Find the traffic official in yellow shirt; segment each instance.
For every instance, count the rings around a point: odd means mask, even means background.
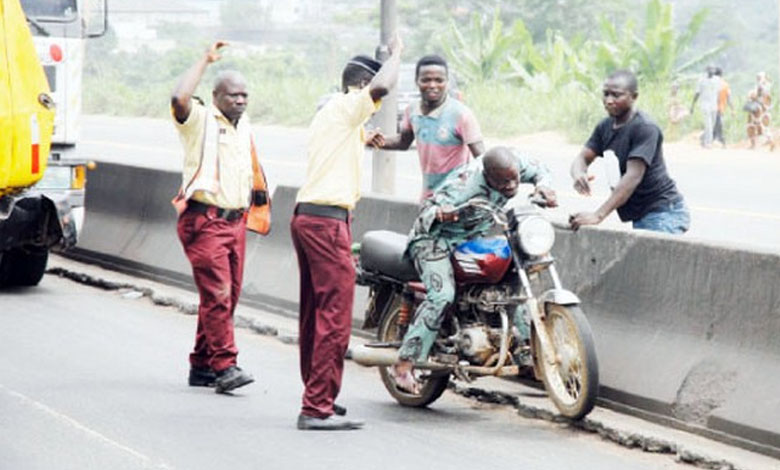
[[[331,99],[315,116],[311,124],[308,146],[308,164],[305,182],[298,193],[295,211],[291,224],[291,234],[300,269],[300,301],[299,322],[300,369],[304,387],[302,406],[297,425],[302,430],[317,429],[324,430],[359,429],[363,423],[343,417],[346,409],[334,404],[341,387],[344,359],[350,336],[355,276],[351,255],[351,212],[360,196],[361,164],[367,140],[372,140],[364,132],[363,125],[378,108],[381,100],[397,82],[402,43],[397,37],[390,46],[390,57],[383,65],[365,56],[357,56],[348,61],[342,73],[342,94]]]

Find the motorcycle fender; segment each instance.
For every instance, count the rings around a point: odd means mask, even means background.
[[[385,316],[390,312],[395,302],[397,302],[396,293],[392,286],[386,284],[372,287],[371,289],[369,302],[362,327],[363,330],[368,330],[377,327]]]
[[[576,305],[581,302],[577,295],[570,291],[565,289],[549,289],[540,296],[540,301],[541,305],[545,305],[549,303],[552,303],[560,305]]]

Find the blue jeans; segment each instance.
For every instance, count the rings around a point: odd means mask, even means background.
[[[677,202],[671,203],[664,207],[649,213],[640,219],[633,221],[633,228],[674,234],[681,234],[686,232],[690,226],[690,212],[685,204],[682,200]]]

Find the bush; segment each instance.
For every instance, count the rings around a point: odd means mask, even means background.
[[[597,96],[574,86],[568,86],[552,92],[535,92],[527,88],[523,88],[503,82],[486,82],[470,85],[465,92],[465,100],[475,113],[485,134],[498,137],[502,137],[551,130],[565,130],[569,139],[578,140],[585,138],[603,115],[603,109]]]
[[[93,56],[85,70],[84,83],[84,109],[86,113],[157,117],[168,117],[170,96],[180,77],[202,54],[205,47],[200,48],[178,49],[160,53],[147,49],[142,49],[135,53],[116,51]],[[241,57],[225,54],[225,58],[208,69],[195,93],[209,103],[214,76],[221,69],[235,68],[245,74],[250,95],[248,112],[253,121],[289,125],[306,125],[313,115],[318,97],[326,92],[330,82],[318,77],[307,75],[300,59],[288,54],[254,53]]]

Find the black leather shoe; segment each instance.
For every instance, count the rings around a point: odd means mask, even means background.
[[[188,382],[189,386],[202,387],[212,387],[215,385],[216,375],[212,369],[208,368],[191,367],[189,374]]]
[[[238,388],[254,382],[253,376],[236,366],[231,366],[226,369],[216,373],[215,388],[216,393],[226,393]]]
[[[333,406],[333,413],[338,416],[345,416],[347,413],[347,409],[344,407],[340,405],[334,403]]]
[[[356,430],[361,428],[365,424],[361,421],[349,420],[340,416],[334,415],[324,418],[320,418],[308,416],[302,414],[298,416],[297,427],[300,430]]]

